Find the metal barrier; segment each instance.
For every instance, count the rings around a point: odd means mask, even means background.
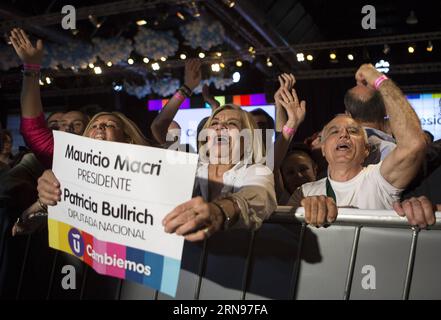
[[[437,212],[437,222],[428,230],[420,230],[409,226],[406,219],[391,211],[376,211],[349,209],[340,209],[337,221],[331,227],[319,229],[305,225],[302,207],[294,215],[289,207],[278,207],[277,211],[258,231],[232,230],[213,235],[209,240],[198,243],[185,243],[179,284],[176,299],[335,299],[441,299],[441,293],[441,230],[441,214]],[[171,298],[152,289],[135,283],[99,275],[75,257],[47,248],[47,234],[25,238],[25,251],[14,297],[18,299],[34,298],[47,299],[135,299],[162,300]],[[74,291],[61,289],[62,267],[67,264],[75,266],[77,287]]]

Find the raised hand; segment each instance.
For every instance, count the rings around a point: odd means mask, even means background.
[[[204,101],[208,103],[211,107],[213,111],[220,106],[220,103],[216,100],[213,97],[210,93],[209,90],[209,85],[208,87],[205,83],[202,88],[202,94]]]
[[[278,78],[280,85],[279,89],[276,92],[274,96],[274,98],[277,105],[279,103],[281,98],[280,95],[281,91],[284,89],[285,89],[289,90],[293,88],[296,82],[294,75],[292,74],[282,73],[284,74],[279,75]]]
[[[285,109],[288,117],[287,123],[285,125],[291,128],[297,128],[304,120],[306,112],[306,104],[305,100],[299,101],[295,89],[290,90],[283,86],[280,91],[280,98],[279,102],[281,106]]]
[[[357,71],[355,76],[357,83],[357,84],[361,84],[369,87],[373,89],[375,84],[375,82],[379,77],[383,75],[383,74],[376,69],[372,64],[364,64],[360,66],[360,67]]]
[[[201,63],[199,59],[188,59],[185,65],[185,73],[184,84],[188,87],[193,91],[199,84],[201,80]]]
[[[11,31],[10,40],[18,56],[19,56],[23,63],[34,64],[41,64],[43,57],[43,45],[42,40],[38,40],[35,47],[31,42],[28,37],[23,30],[18,28],[15,28]]]

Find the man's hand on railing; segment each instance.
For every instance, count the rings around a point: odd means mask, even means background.
[[[435,211],[440,211],[441,205],[433,205],[424,195],[419,197],[413,197],[405,200],[401,202],[395,202],[393,206],[394,210],[402,217],[406,217],[410,225],[414,226],[418,226],[421,228],[425,228],[429,225],[432,225],[436,222]]]
[[[332,198],[321,195],[322,196],[314,196],[306,197],[301,200],[301,205],[305,210],[305,222],[311,225],[318,227],[324,226],[326,224],[334,222],[337,216],[337,206]]]

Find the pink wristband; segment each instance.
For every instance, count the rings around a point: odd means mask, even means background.
[[[295,128],[289,128],[288,126],[284,125],[283,128],[283,132],[284,132],[290,136],[293,136],[295,134],[296,130]]]
[[[182,92],[178,91],[177,91],[174,96],[175,97],[180,100],[182,101],[185,100],[185,96],[180,93]]]
[[[36,64],[23,64],[23,68],[25,69],[36,70],[40,70],[41,66],[42,65]]]
[[[388,79],[389,78],[385,75],[383,75],[379,77],[375,80],[374,85],[375,89],[378,90],[380,86],[383,82],[384,81]]]

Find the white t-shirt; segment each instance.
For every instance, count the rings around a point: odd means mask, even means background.
[[[363,209],[391,209],[394,202],[398,200],[401,193],[404,189],[400,189],[393,186],[383,178],[380,172],[381,162],[374,165],[370,165],[366,167],[356,176],[350,180],[345,182],[338,182],[329,178],[330,183],[335,193],[338,207],[348,206]],[[300,206],[300,202],[303,197],[323,195],[327,196],[326,187],[326,177],[320,180],[302,185],[291,197],[288,205],[295,205]]]

